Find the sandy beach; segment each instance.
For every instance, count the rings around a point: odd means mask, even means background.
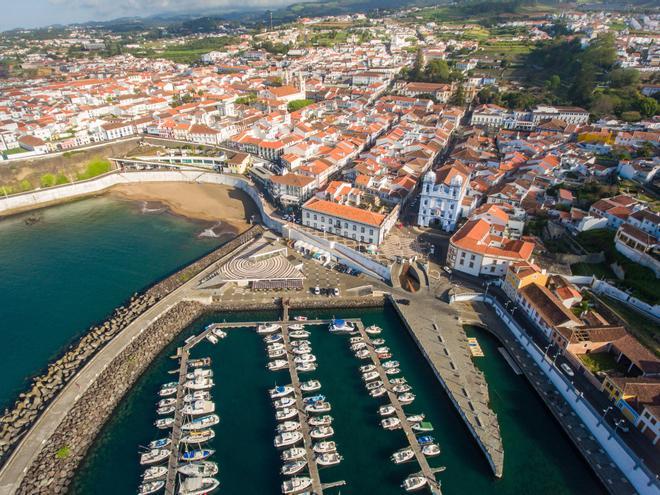
[[[124,184],[116,186],[109,190],[107,194],[124,199],[135,201],[157,202],[167,206],[173,213],[195,219],[212,222],[221,222],[229,224],[241,231],[246,229],[249,225],[248,221],[251,215],[258,214],[258,210],[250,197],[242,191],[227,186],[208,184],[202,184],[163,182],[158,183]]]

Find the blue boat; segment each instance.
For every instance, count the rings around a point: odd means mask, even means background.
[[[148,445],[150,449],[157,449],[162,448],[167,446],[171,443],[171,439],[169,438],[163,438],[150,442],[149,445]]]
[[[429,444],[434,443],[434,438],[430,436],[421,436],[417,438],[419,444],[421,445],[425,445]]]
[[[182,453],[181,457],[180,457],[182,461],[188,462],[204,460],[214,454],[215,451],[210,449],[203,449],[199,450],[193,450],[186,452]]]
[[[326,397],[322,394],[318,394],[313,396],[307,397],[303,399],[304,404],[310,404],[321,401],[325,401]]]

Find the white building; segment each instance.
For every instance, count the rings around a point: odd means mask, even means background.
[[[426,227],[434,223],[438,225],[445,231],[451,231],[455,229],[457,223],[461,216],[461,207],[469,186],[469,173],[464,167],[457,165],[453,166],[447,165],[435,171],[428,171],[423,178],[417,225]]]

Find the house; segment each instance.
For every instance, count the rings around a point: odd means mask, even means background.
[[[117,139],[130,136],[135,134],[135,128],[131,122],[114,122],[101,125],[100,131],[100,135],[103,140],[110,140]]]
[[[658,440],[660,436],[660,380],[641,377],[635,378],[606,376],[603,382],[601,390],[606,393],[615,406],[621,410],[622,414],[644,433],[655,446],[659,445]]]
[[[237,174],[245,174],[253,162],[251,155],[246,153],[238,152],[228,159],[226,163],[226,167],[230,173]]]
[[[554,294],[546,287],[536,283],[531,283],[522,288],[518,293],[515,301],[519,303],[519,306],[550,340],[554,331],[559,327],[576,327],[582,324],[581,320],[576,316],[558,300]]]
[[[311,197],[316,186],[316,182],[313,177],[291,173],[283,175],[274,175],[270,177],[270,188],[273,196],[279,199],[284,204],[299,204]]]
[[[616,250],[631,260],[650,269],[655,273],[656,277],[660,278],[660,246],[656,237],[628,223],[620,225],[615,236],[615,246]]]
[[[512,263],[508,267],[502,288],[503,290],[511,300],[515,300],[518,292],[527,285],[534,283],[544,286],[547,284],[548,276],[545,270],[532,263],[524,261]]]
[[[48,153],[48,145],[40,138],[29,135],[25,135],[18,138],[18,142],[19,146],[24,149],[28,151],[32,151],[42,153]]]
[[[612,229],[616,229],[627,220],[630,215],[634,212],[634,208],[637,202],[634,198],[622,195],[616,197],[600,199],[590,206],[589,213],[593,216],[607,219],[606,227]]]

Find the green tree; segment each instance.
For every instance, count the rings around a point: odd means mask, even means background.
[[[641,97],[639,101],[639,108],[642,115],[646,117],[653,117],[658,111],[658,102],[654,98],[646,97]]]
[[[415,61],[411,70],[409,74],[409,79],[411,80],[418,81],[422,80],[423,76],[424,62],[424,57],[421,48],[417,50]]]
[[[559,89],[561,84],[561,80],[559,76],[557,74],[553,74],[549,79],[545,81],[545,85],[548,90],[555,92]]]
[[[455,105],[461,106],[465,104],[466,100],[466,97],[464,88],[462,84],[459,84],[451,98],[450,102]]]
[[[622,88],[632,86],[636,86],[639,81],[639,73],[637,70],[628,68],[616,68],[609,73],[609,78],[610,86],[614,88]]]
[[[430,82],[437,83],[446,83],[451,81],[451,76],[449,67],[446,61],[437,59],[430,62],[426,67],[424,71],[425,75],[425,79]]]

